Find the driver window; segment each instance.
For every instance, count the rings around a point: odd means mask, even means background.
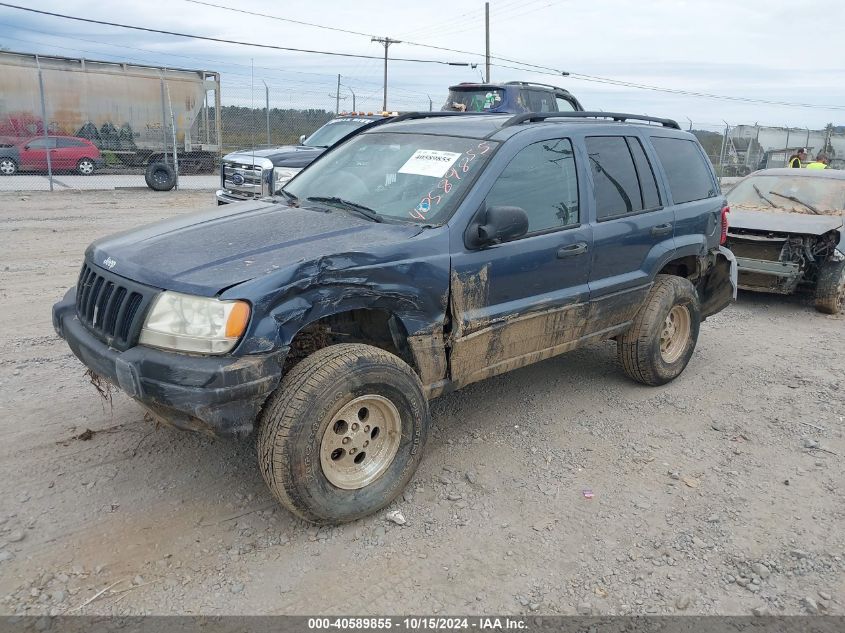
[[[572,146],[568,139],[552,139],[532,144],[523,149],[513,158],[494,184],[486,200],[487,206],[515,206],[524,209],[529,219],[528,234],[579,224],[578,186]]]
[[[36,149],[55,148],[55,139],[51,138],[40,138],[34,140],[29,143],[27,147],[30,149]]]

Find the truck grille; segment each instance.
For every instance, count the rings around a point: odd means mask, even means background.
[[[92,334],[112,347],[122,351],[134,346],[137,342],[147,309],[158,290],[128,280],[85,263],[80,273],[76,293],[76,312],[79,319]]]
[[[224,161],[222,167],[223,179],[223,188],[231,195],[245,199],[257,198],[266,195],[263,189],[262,183],[263,169],[259,166],[236,162]]]

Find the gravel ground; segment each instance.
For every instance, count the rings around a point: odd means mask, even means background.
[[[295,519],[274,503],[259,476],[252,439],[217,440],[150,425],[141,409],[118,391],[105,403],[84,375],[84,369],[52,331],[49,308],[75,280],[86,244],[96,237],[212,203],[210,192],[114,192],[1,194],[0,365],[0,612],[7,614],[83,613],[92,614],[354,614],[404,613],[477,614],[664,614],[845,613],[845,440],[843,436],[844,318],[817,314],[806,299],[742,294],[736,304],[702,325],[698,348],[684,375],[666,387],[648,388],[628,381],[617,366],[613,344],[600,344],[474,385],[432,402],[434,432],[420,470],[406,492],[389,510],[400,510],[406,522],[401,527],[381,514],[343,527],[318,529]]]

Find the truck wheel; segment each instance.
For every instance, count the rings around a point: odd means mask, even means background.
[[[18,168],[17,163],[13,159],[9,158],[2,158],[0,161],[0,174],[5,176],[9,176],[13,175],[17,172]]]
[[[815,306],[818,311],[827,314],[837,314],[845,310],[845,262],[825,262],[820,265],[815,294]]]
[[[665,384],[680,375],[690,360],[696,344],[701,320],[699,301],[695,288],[689,280],[671,275],[658,275],[645,303],[639,310],[631,327],[619,337],[617,345],[618,357],[625,373],[634,380],[652,386]]]
[[[147,167],[145,173],[145,179],[147,186],[156,191],[169,191],[176,185],[176,174],[172,167],[166,163],[162,162],[152,162]]]
[[[77,172],[81,175],[90,175],[94,173],[95,169],[95,165],[93,161],[87,158],[82,158],[77,164],[76,168]]]
[[[284,377],[280,386],[267,402],[261,415],[257,443],[259,467],[273,495],[289,510],[305,520],[322,524],[348,522],[373,513],[387,505],[401,492],[413,475],[421,459],[430,424],[428,406],[418,377],[410,367],[395,355],[375,347],[359,344],[340,344],[319,350],[300,362]]]

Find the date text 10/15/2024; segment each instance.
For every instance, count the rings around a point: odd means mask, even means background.
[[[418,617],[358,617],[308,618],[308,629],[314,631],[345,630],[365,630],[374,631],[383,630],[414,631],[433,630],[437,631],[458,630],[524,630],[528,625],[522,618],[498,617],[449,617],[422,616]]]

